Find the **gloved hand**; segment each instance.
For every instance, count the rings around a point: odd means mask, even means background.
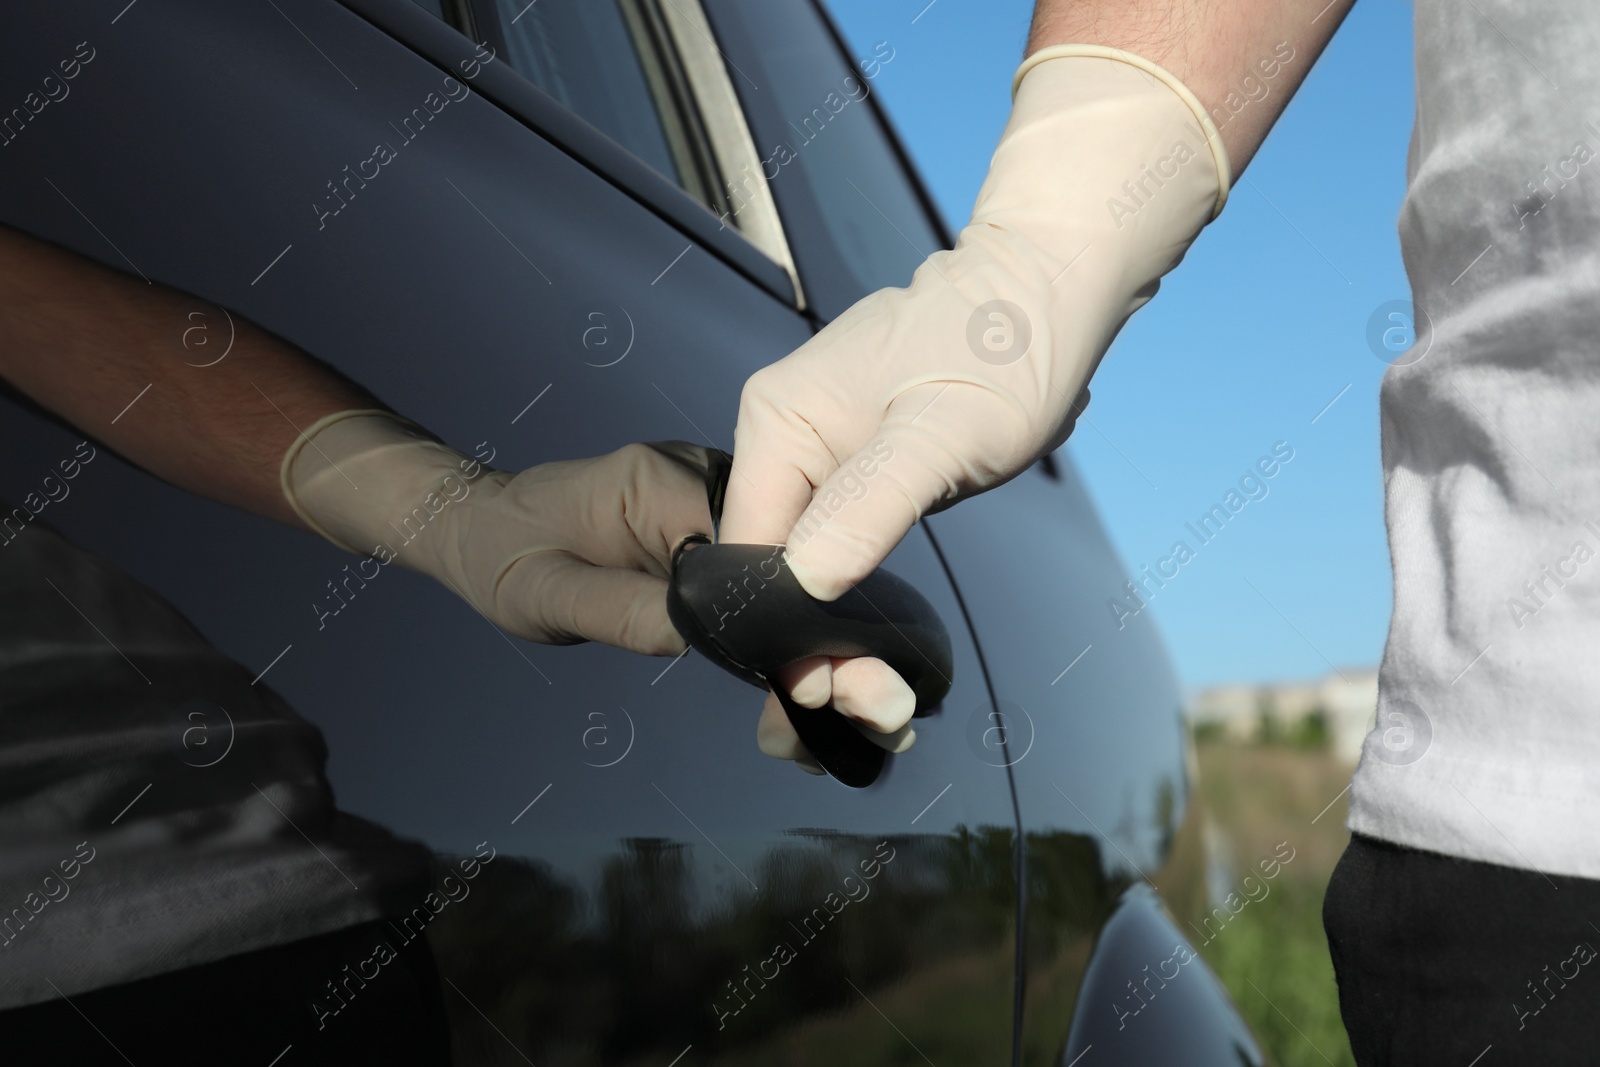
[[[928,257],[905,289],[883,289],[859,301],[796,352],[754,374],[744,386],[736,433],[735,463],[720,528],[722,541],[786,544],[791,570],[812,595],[831,600],[876,568],[919,518],[1013,478],[1066,439],[1087,396],[1086,383],[1120,327],[1145,302],[1226,200],[1230,168],[1218,133],[1199,100],[1171,74],[1132,54],[1096,46],[1066,45],[1036,52],[1016,72],[1014,108],[973,211],[954,248]],[[878,726],[892,728],[909,706],[882,664],[814,661],[796,665],[782,680],[810,703],[900,701]],[[799,741],[764,715],[763,750],[793,758]]]
[[[492,469],[441,444],[412,423],[384,411],[354,410],[333,414],[312,425],[283,458],[282,482],[286,497],[307,525],[338,546],[432,576],[456,591],[498,627],[532,641],[560,645],[593,639],[649,655],[676,655],[686,647],[665,613],[665,590],[672,550],[689,534],[712,532],[705,477],[710,451],[684,442],[630,445],[603,457],[546,463],[515,474]]]

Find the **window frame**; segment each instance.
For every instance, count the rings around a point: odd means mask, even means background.
[[[667,144],[685,189],[720,217],[729,208],[723,181],[699,107],[658,0],[614,0],[621,12],[653,98]]]
[[[472,91],[588,168],[595,175],[668,222],[705,251],[725,263],[779,301],[799,311],[804,306],[793,261],[784,241],[762,247],[681,188],[503,62],[494,61],[477,66]],[[445,22],[412,0],[333,0],[391,40],[456,78],[474,54],[475,44],[488,36],[473,22],[469,36],[460,17]],[[699,7],[698,0],[670,0],[674,5]],[[464,0],[445,0],[453,12]]]
[[[631,36],[682,183],[661,176],[715,216],[719,230],[733,230],[785,273],[797,311],[807,306],[795,258],[761,164],[761,158],[720,47],[699,0],[616,0]],[[501,53],[507,52],[505,32],[495,0],[443,0],[448,24],[475,40],[486,40]],[[739,175],[744,203],[735,211],[730,193],[733,183],[727,175]],[[580,115],[562,107],[601,137],[612,139]]]
[[[738,230],[784,269],[794,287],[797,309],[807,309],[803,286],[782,219],[763,168],[761,155],[728,69],[730,65],[699,0],[665,0],[666,21],[686,72],[724,184],[721,193],[725,205],[721,219],[732,217]],[[727,176],[736,174],[744,185],[745,204],[735,213],[726,193],[734,181]],[[648,0],[660,6],[663,0]]]
[[[875,289],[908,285],[910,271],[901,279],[865,276],[832,222],[839,218],[826,201],[827,184],[801,180],[799,191],[781,187],[778,209],[790,229],[802,284],[808,285],[808,311],[820,328]],[[703,0],[702,5],[735,62],[745,64],[762,85],[737,83],[751,128],[769,145],[789,147],[791,154],[778,165],[787,168],[787,159],[800,159],[804,144],[789,139],[800,134],[783,102],[781,87],[764,84],[768,78],[780,77],[765,49],[776,41],[766,11],[738,0]],[[926,241],[911,242],[902,232],[891,239],[904,242],[921,254],[915,261],[919,266],[928,254],[952,247],[949,230],[883,108],[875,88],[850,106],[865,114],[865,134],[885,152],[873,159],[904,188],[896,188],[896,202],[907,207],[906,216],[926,229]],[[837,62],[837,75],[861,77],[852,54],[822,0],[784,0],[780,12],[819,34],[814,57],[808,49],[805,58]],[[878,215],[884,215],[883,208],[861,193]],[[889,228],[898,228],[885,215]]]
[[[688,116],[688,101],[674,95],[671,74],[672,59],[663,52],[659,35],[651,33],[649,0],[571,0],[579,4],[613,5],[633,46],[641,76],[650,94],[648,103],[659,126],[668,156],[679,174],[663,176],[716,214],[720,211],[711,197],[717,188],[716,181],[709,181],[701,165],[701,146],[695,143],[696,123]],[[505,11],[500,0],[453,0],[467,7],[479,35],[505,60],[508,68],[546,92],[530,75],[517,68],[510,59],[518,51],[510,46],[515,30],[512,24],[535,7],[536,0],[504,0]],[[589,120],[583,113],[569,107],[569,112],[607,138],[612,136]],[[629,146],[617,140],[618,146],[634,155]],[[507,19],[506,10],[515,9],[517,13]]]

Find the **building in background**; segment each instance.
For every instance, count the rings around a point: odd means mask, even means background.
[[[1198,736],[1213,736],[1241,742],[1284,740],[1326,746],[1338,758],[1353,763],[1358,759],[1364,737],[1374,725],[1377,694],[1377,670],[1373,668],[1344,668],[1314,680],[1256,684],[1228,684],[1196,690],[1190,698],[1187,715]]]

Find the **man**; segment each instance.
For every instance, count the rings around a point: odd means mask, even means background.
[[[1585,172],[1600,138],[1600,72],[1590,55],[1600,36],[1600,9],[1575,3],[1416,0],[1417,114],[1400,235],[1418,312],[1416,350],[1390,370],[1381,392],[1386,505],[1395,581],[1394,616],[1380,676],[1378,719],[1351,787],[1351,843],[1332,880],[1324,913],[1348,1031],[1360,1064],[1587,1062],[1600,985],[1585,974],[1600,939],[1600,784],[1592,765],[1600,744],[1600,589],[1582,568],[1600,546],[1600,440],[1592,426],[1600,368],[1593,329],[1600,306],[1600,204]],[[1040,0],[1011,118],[970,221],[952,251],[934,254],[907,289],[873,293],[792,355],[752,376],[743,395],[722,538],[786,544],[792,568],[812,594],[831,599],[873,569],[919,517],[1012,478],[1069,433],[1076,399],[1114,334],[1212,216],[1289,97],[1286,91],[1253,102],[1216,130],[1207,118],[1266,71],[1280,43],[1315,58],[1349,4],[1274,0],[1100,2]],[[795,522],[850,469],[853,456],[884,439],[894,446],[871,495],[847,502],[822,525]],[[808,704],[875,681],[873,664],[801,663],[783,680]],[[1032,332],[1024,357],[978,359],[971,336],[991,325]],[[760,743],[770,754],[793,758],[805,752],[769,697]]]

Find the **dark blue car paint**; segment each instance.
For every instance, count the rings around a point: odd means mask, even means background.
[[[349,596],[329,595],[352,560],[322,542],[189,495],[109,458],[45,517],[71,537],[165,593],[221,648],[250,666],[326,733],[340,805],[449,852],[487,840],[509,859],[430,934],[450,981],[459,1064],[505,1053],[484,1016],[533,1061],[604,1062],[681,1054],[728,1061],[845,1054],[848,1063],[904,1058],[907,1040],[938,1062],[1052,1061],[1092,1042],[1133,1064],[1155,1047],[1193,1064],[1259,1061],[1216,983],[1151,1003],[1139,1047],[1100,1037],[1098,993],[1168,936],[1154,900],[1123,893],[1148,875],[1177,903],[1195,884],[1161,872],[1192,830],[1174,678],[1147,619],[1118,632],[1102,603],[1124,578],[1070,462],[1055,481],[1034,473],[939,516],[908,538],[887,564],[931,599],[953,631],[956,684],[911,751],[867,791],[801,776],[754,750],[755,694],[698,658],[655,662],[598,646],[549,649],[507,639],[441,587],[389,568]],[[12,14],[0,42],[0,93],[21,100],[36,72],[87,40],[96,57],[0,154],[0,220],[130,272],[196,294],[195,319],[174,325],[174,359],[201,363],[178,339],[197,323],[221,337],[228,308],[318,355],[461,448],[511,468],[675,436],[729,448],[739,386],[751,371],[801,344],[813,328],[782,271],[697,203],[498,62],[469,67],[476,46],[402,0],[279,0],[276,5],[111,2]],[[0,494],[13,498],[82,436],[7,401]],[[395,156],[332,215],[329,190],[378,143]],[[396,124],[449,76],[466,89],[412,138]],[[802,269],[840,255],[818,226],[789,226]],[[993,723],[994,697],[1008,713],[1006,758],[971,740]],[[598,322],[629,355],[608,367],[583,340]],[[1173,1003],[1199,1021],[1183,1032],[1155,1024],[1157,1006]],[[1084,993],[1063,1003],[1043,978],[1053,967]],[[835,50],[816,57],[825,82],[850,64]],[[1021,719],[1031,719],[1031,747],[1019,756]],[[751,112],[758,142],[775,116]],[[756,66],[729,34],[730,60]],[[880,122],[873,99],[858,121]]]

